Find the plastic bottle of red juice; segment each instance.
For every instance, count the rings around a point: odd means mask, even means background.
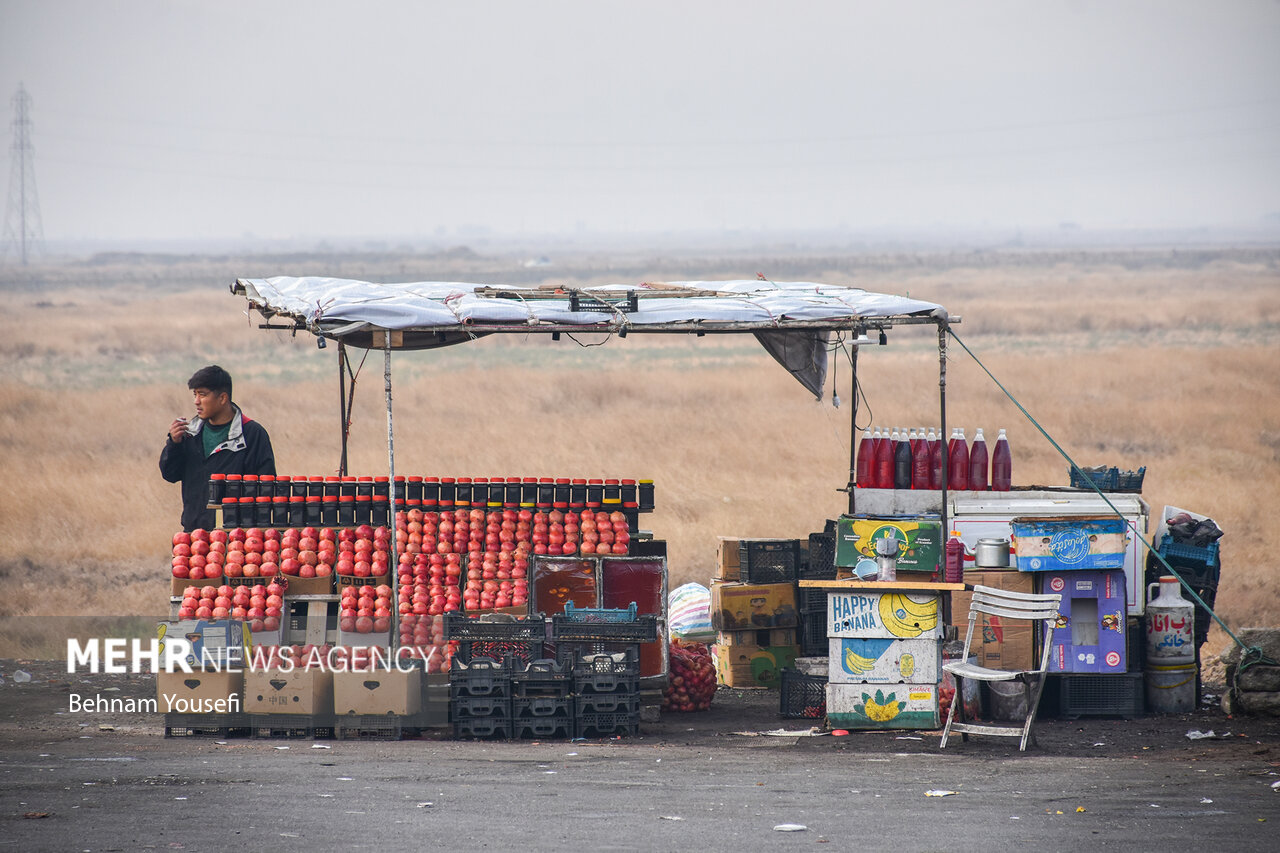
[[[1011,475],[1012,463],[1010,447],[1006,435],[1006,430],[1000,428],[992,456],[991,471],[991,486],[994,491],[1009,491],[1011,487]]]
[[[942,445],[940,428],[936,433],[931,430],[929,440],[930,447],[929,454],[930,461],[929,488],[934,489],[940,489],[944,481]]]
[[[930,473],[931,463],[931,443],[923,434],[923,429],[917,433],[919,439],[913,449],[912,460],[912,481],[911,488],[916,489],[929,489],[931,479]]]
[[[956,428],[948,445],[949,453],[948,488],[955,490],[966,490],[968,486],[969,460],[967,443],[962,428]]]
[[[877,488],[892,489],[894,477],[894,440],[888,435],[883,435],[876,449],[874,479]]]
[[[870,475],[874,454],[874,439],[869,426],[864,432],[858,446],[856,458],[856,487],[866,488],[872,485]]]
[[[910,489],[912,485],[913,467],[912,446],[906,432],[899,432],[899,441],[896,446],[895,453],[894,482],[894,488],[901,489]]]
[[[969,464],[968,489],[976,491],[984,491],[988,489],[988,453],[982,429],[978,427],[973,443],[969,450]]]

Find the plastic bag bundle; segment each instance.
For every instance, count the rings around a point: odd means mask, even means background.
[[[697,583],[687,583],[670,592],[668,598],[668,610],[669,630],[670,638],[693,642],[713,642],[716,637],[716,630],[711,626],[710,609],[710,592],[708,588]]]

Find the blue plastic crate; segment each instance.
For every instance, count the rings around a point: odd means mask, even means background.
[[[564,609],[564,617],[567,621],[576,622],[603,622],[607,623],[624,622],[634,622],[637,618],[638,607],[636,602],[632,602],[628,608],[615,609],[603,608],[577,608],[572,601],[566,601]]]

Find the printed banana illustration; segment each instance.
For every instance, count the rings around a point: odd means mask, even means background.
[[[883,625],[894,636],[908,638],[916,637],[936,627],[938,619],[938,597],[929,595],[925,601],[918,601],[903,593],[887,593],[880,596],[879,613]]]

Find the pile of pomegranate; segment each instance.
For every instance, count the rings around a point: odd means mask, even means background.
[[[708,647],[702,643],[677,640],[672,641],[670,647],[670,668],[667,687],[664,693],[662,710],[686,712],[709,710],[717,687],[717,681],[714,662]]]

